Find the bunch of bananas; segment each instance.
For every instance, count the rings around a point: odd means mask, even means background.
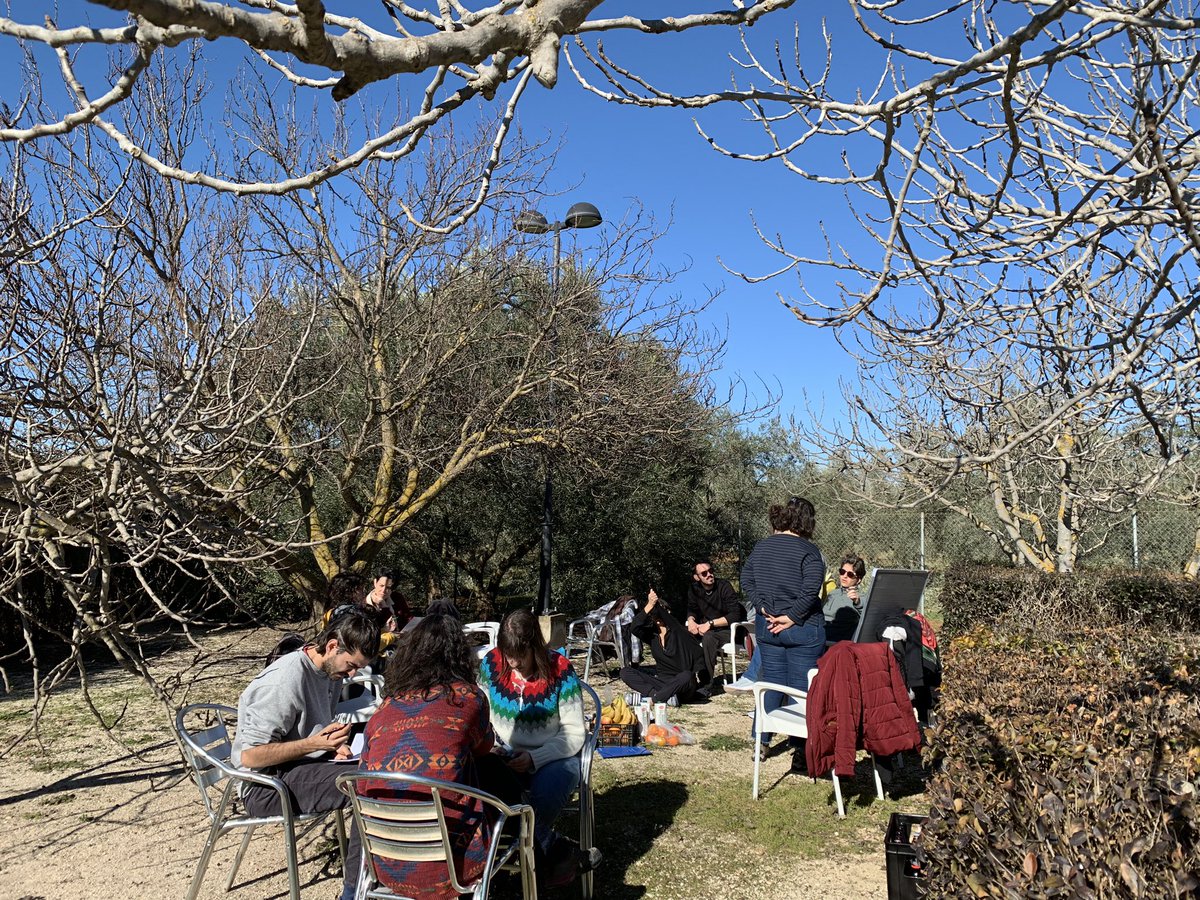
[[[623,696],[618,695],[608,704],[601,709],[601,724],[629,725],[636,721],[636,717],[633,711],[626,702]]]

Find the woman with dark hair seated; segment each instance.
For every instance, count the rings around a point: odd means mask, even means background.
[[[535,851],[539,859],[538,873],[549,887],[559,887],[576,877],[580,863],[578,845],[554,832],[553,823],[578,785],[581,776],[579,755],[586,737],[580,682],[566,657],[548,649],[536,617],[527,608],[510,613],[501,624],[498,643],[482,660],[480,681],[485,689],[497,738],[511,749],[511,756],[503,766],[489,759],[484,786],[507,802],[516,802],[526,795],[535,813]]]
[[[838,587],[829,593],[823,604],[827,643],[834,643],[843,640],[851,640],[857,627],[862,614],[862,598],[860,594],[861,583],[866,573],[866,561],[854,553],[848,553],[842,557],[837,574]]]
[[[368,723],[361,769],[365,771],[398,772],[479,787],[477,761],[488,754],[494,743],[487,700],[476,682],[477,660],[456,618],[437,614],[424,617],[400,644],[386,671],[385,700]],[[444,794],[447,823],[454,848],[454,861],[461,884],[480,875],[486,855],[487,820],[481,807],[475,800],[454,800]],[[426,898],[457,898],[448,880],[446,865],[441,862],[406,862],[382,858],[376,860],[383,884],[402,895]],[[381,782],[361,781],[359,792],[368,797],[395,796],[395,787]]]

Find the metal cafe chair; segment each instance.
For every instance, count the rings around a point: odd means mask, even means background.
[[[224,705],[197,703],[183,708],[176,714],[175,729],[185,762],[200,793],[211,827],[187,895],[187,900],[196,900],[217,841],[228,832],[243,828],[245,832],[224,890],[231,890],[253,833],[261,825],[282,825],[284,834],[286,859],[291,900],[300,900],[300,891],[297,854],[297,841],[323,822],[330,814],[334,815],[340,849],[344,865],[346,840],[341,810],[303,814],[292,813],[285,785],[277,779],[255,772],[237,769],[229,762],[232,746],[227,724],[236,718],[237,710]],[[275,790],[281,795],[281,815],[256,817],[245,814],[237,798],[240,783],[255,783]],[[188,723],[201,720],[206,724],[194,728]],[[297,826],[303,827],[297,835]]]
[[[382,883],[378,859],[446,864],[450,884],[455,893],[481,899],[488,896],[493,875],[502,867],[513,865],[520,871],[524,900],[536,900],[533,830],[534,816],[532,807],[524,804],[508,805],[488,793],[464,785],[401,773],[352,771],[338,777],[337,786],[350,800],[351,809],[362,840],[363,854],[356,900],[404,900],[407,895],[396,893]],[[446,819],[443,794],[475,799],[488,810],[487,853],[483,870],[477,879],[461,884],[454,860],[453,841]],[[361,796],[356,788],[361,781],[370,782],[372,790],[384,785],[395,789],[395,797]],[[515,835],[504,827],[511,817],[520,821]]]

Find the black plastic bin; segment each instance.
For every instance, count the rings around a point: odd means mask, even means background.
[[[889,900],[916,900],[920,899],[919,882],[922,874],[913,844],[913,826],[923,825],[927,817],[894,812],[890,818],[885,837],[885,845],[888,893]]]

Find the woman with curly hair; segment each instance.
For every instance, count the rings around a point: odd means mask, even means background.
[[[477,761],[493,749],[494,739],[486,697],[476,682],[477,660],[457,618],[437,614],[424,617],[399,647],[386,672],[385,700],[366,726],[366,747],[360,764],[363,771],[400,772],[479,788]],[[454,849],[454,861],[460,883],[466,883],[481,874],[486,854],[487,820],[478,801],[443,794],[448,828]],[[443,862],[406,862],[379,857],[376,861],[383,884],[406,897],[455,899]],[[365,780],[359,782],[359,793],[369,797],[396,797],[395,785]]]

